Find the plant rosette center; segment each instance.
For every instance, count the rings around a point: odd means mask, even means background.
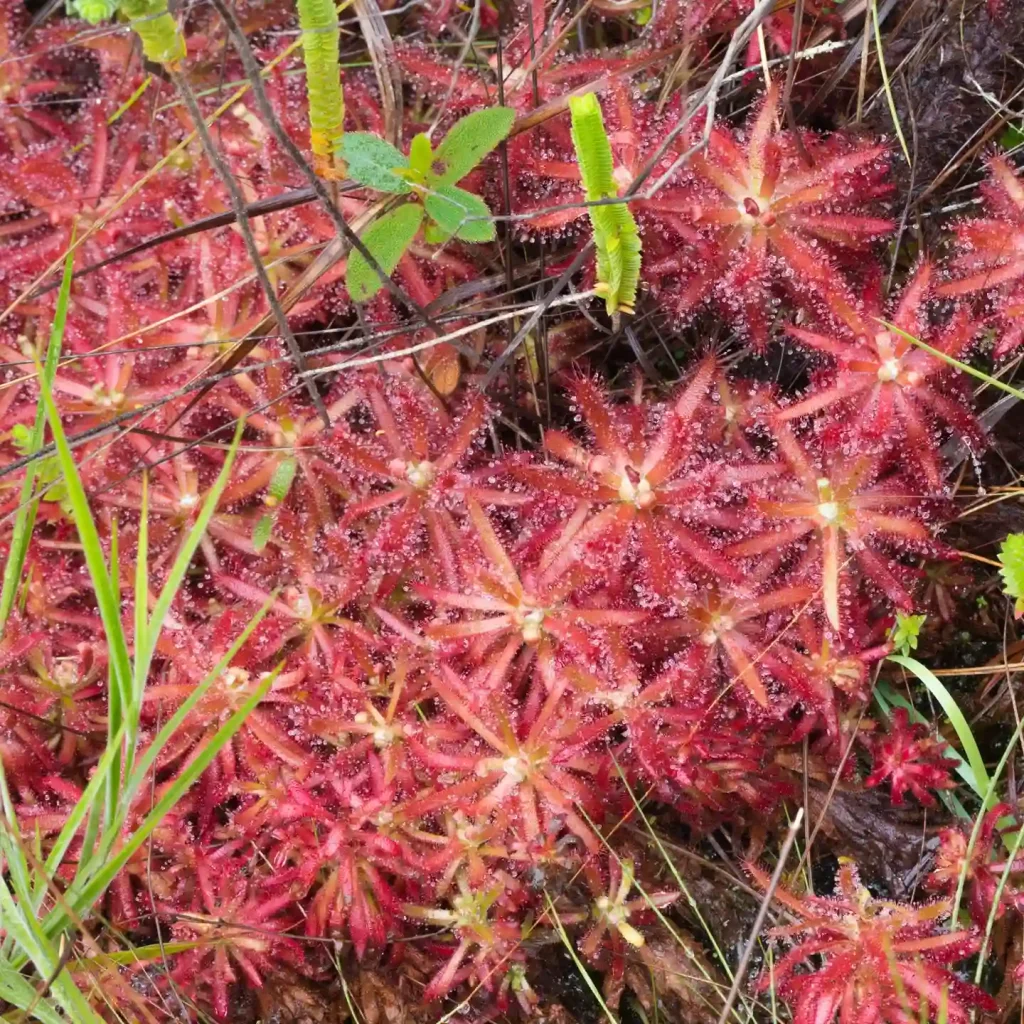
[[[531,645],[539,643],[544,635],[543,625],[548,613],[546,609],[540,608],[533,605],[524,603],[517,608],[513,615],[514,623],[521,632],[524,642]]]
[[[879,383],[915,387],[921,383],[922,376],[918,371],[905,369],[903,362],[903,358],[897,354],[896,339],[890,331],[882,331],[875,336],[874,343],[878,356],[877,376]]]
[[[657,502],[657,494],[643,471],[630,464],[624,464],[613,470],[608,459],[604,456],[598,456],[591,461],[590,470],[598,474],[608,474],[618,493],[619,501],[634,505],[639,509],[648,509]]]
[[[716,645],[722,636],[732,631],[735,627],[735,621],[730,615],[722,613],[715,613],[710,618],[700,637],[701,643],[708,647]]]
[[[401,724],[389,722],[374,709],[369,712],[364,711],[357,713],[354,717],[354,721],[361,726],[373,726],[368,731],[376,749],[380,750],[385,749],[402,740],[408,733],[407,727]]]
[[[124,405],[127,397],[125,393],[115,389],[111,390],[102,385],[98,384],[93,387],[90,401],[96,408],[107,410],[120,410]]]
[[[410,460],[394,459],[389,464],[390,471],[397,477],[403,477],[409,485],[418,490],[425,490],[430,487],[436,478],[436,467],[428,460]]]
[[[505,775],[505,782],[501,784],[503,789],[506,785],[517,786],[528,781],[545,759],[544,755],[534,756],[521,751],[502,758],[487,758],[478,763],[477,774],[484,776],[497,772]]]
[[[753,197],[748,195],[743,198],[738,205],[741,221],[748,228],[760,227],[769,228],[773,227],[777,221],[777,214],[772,210],[771,205],[767,200]]]
[[[815,508],[816,515],[821,528],[842,526],[846,515],[846,508],[844,504],[837,500],[831,482],[826,478],[822,477],[817,480],[817,485],[819,501]]]

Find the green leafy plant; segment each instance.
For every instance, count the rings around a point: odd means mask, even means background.
[[[166,66],[176,66],[187,55],[184,37],[175,19],[169,10],[167,0],[69,0],[69,12],[94,25],[118,15],[129,21],[141,41],[145,57],[154,63]]]
[[[391,275],[426,219],[425,239],[435,245],[453,238],[472,243],[492,241],[496,234],[490,211],[482,197],[459,187],[455,184],[472,171],[509,133],[516,115],[510,108],[494,107],[472,112],[455,124],[435,150],[426,132],[414,136],[407,156],[376,135],[364,132],[348,132],[343,138],[340,150],[350,178],[377,191],[411,198],[378,217],[362,232],[361,241],[386,274]],[[375,296],[384,282],[361,253],[354,251],[349,256],[346,281],[351,298],[362,303]]]
[[[927,618],[926,614],[914,615],[897,612],[896,621],[891,634],[891,641],[895,650],[902,655],[907,656],[918,647],[918,641],[921,629]]]
[[[297,0],[305,67],[310,126],[310,142],[318,172],[325,176],[343,177],[343,167],[332,166],[342,139],[344,117],[344,103],[339,64],[340,33],[335,0]]]
[[[607,312],[616,322],[621,312],[633,313],[641,265],[641,243],[634,218],[625,201],[618,201],[618,191],[613,174],[614,161],[599,102],[594,92],[568,99],[572,122],[572,137],[587,202],[591,204],[588,208],[597,256],[597,284],[594,291],[605,298]]]
[[[1007,535],[1000,549],[999,558],[1001,565],[1000,573],[1004,583],[1005,593],[1015,601],[1014,614],[1016,618],[1024,617],[1024,532]]]

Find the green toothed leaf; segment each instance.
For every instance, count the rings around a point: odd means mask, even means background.
[[[453,184],[459,181],[478,165],[508,134],[515,120],[515,113],[511,108],[493,107],[473,112],[460,120],[452,127],[433,154],[427,184],[435,189],[440,185]]]
[[[348,177],[378,191],[395,194],[404,194],[411,191],[410,185],[397,174],[394,170],[408,168],[409,160],[394,147],[378,136],[365,132],[349,132],[343,136],[340,147],[340,154],[347,166]]]
[[[479,243],[491,241],[496,237],[495,227],[489,209],[483,199],[476,195],[452,185],[440,185],[424,197],[424,205],[427,213],[446,233],[465,241]]]

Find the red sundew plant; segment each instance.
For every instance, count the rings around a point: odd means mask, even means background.
[[[363,492],[347,504],[342,522],[346,526],[371,519],[375,522],[371,544],[372,558],[381,561],[392,578],[418,557],[426,540],[439,561],[440,579],[453,584],[456,578],[456,555],[452,544],[456,528],[449,509],[454,500],[474,495],[482,501],[507,503],[512,500],[508,494],[477,485],[467,468],[486,417],[483,400],[474,400],[454,420],[438,407],[437,401],[413,385],[404,386],[396,381],[387,400],[377,384],[368,384],[365,396],[377,427],[373,430],[338,429],[330,440],[342,459],[363,481]]]
[[[957,297],[983,292],[991,293],[1002,328],[995,350],[996,357],[1004,356],[1018,347],[1024,340],[1024,201],[1024,181],[1005,157],[992,157],[989,163],[990,178],[982,187],[987,216],[962,221],[956,227],[959,254],[952,267],[959,276],[938,286],[937,293],[942,296]]]
[[[459,771],[465,777],[446,791],[431,790],[402,808],[403,816],[421,815],[444,806],[461,806],[469,817],[486,821],[496,814],[504,816],[517,833],[532,842],[542,835],[548,819],[558,819],[594,853],[601,847],[592,822],[600,816],[600,805],[585,779],[595,776],[602,767],[601,757],[586,754],[575,739],[576,724],[568,714],[557,712],[557,694],[528,728],[504,715],[489,723],[465,703],[450,673],[448,678],[433,685],[461,725],[427,724],[416,746],[417,754],[428,766]],[[475,754],[454,753],[476,747]]]
[[[984,445],[983,432],[957,392],[955,374],[947,362],[917,346],[912,339],[918,339],[952,359],[963,360],[983,325],[961,306],[941,328],[930,328],[924,306],[931,290],[932,267],[924,262],[911,279],[888,315],[884,313],[878,292],[880,279],[865,293],[861,307],[852,307],[837,297],[831,309],[846,325],[845,336],[820,333],[792,325],[787,332],[803,345],[828,355],[835,362],[835,374],[826,374],[808,397],[783,409],[777,416],[782,423],[824,410],[839,416],[853,413],[852,433],[867,448],[900,445],[915,455],[928,487],[938,492],[943,486],[934,428],[937,422],[954,428],[979,451]]]
[[[36,633],[21,637],[4,653],[0,653],[0,702],[11,720],[9,726],[13,733],[33,742],[46,732],[46,723],[50,724],[52,733],[45,741],[54,754],[58,765],[70,766],[99,747],[106,731],[104,723],[101,679],[105,671],[105,651],[88,643],[80,643],[74,651],[64,651],[44,634]],[[26,729],[18,721],[19,715],[32,719],[35,725]]]
[[[655,16],[649,24],[649,29],[660,45],[675,43],[679,36],[699,40],[706,35],[727,31],[730,25],[748,15],[754,6],[753,0],[701,0],[695,3],[688,0],[666,0],[657,6]],[[797,26],[793,11],[786,9],[770,13],[762,23],[765,43],[772,53],[788,54],[793,50],[798,28],[797,49],[809,38],[826,27],[841,31],[844,23],[833,0],[808,0],[803,10],[803,20]],[[746,64],[753,68],[761,62],[759,38],[756,32],[747,45]],[[617,9],[614,0],[599,0],[598,7],[614,13]]]
[[[758,344],[766,339],[776,285],[819,298],[846,287],[838,263],[854,254],[870,252],[871,243],[892,231],[892,221],[863,212],[893,191],[887,175],[886,146],[854,142],[838,135],[822,136],[778,130],[780,92],[777,84],[771,88],[742,136],[720,125],[712,131],[707,151],[691,159],[692,180],[657,203],[660,211],[672,210],[708,236],[712,261],[690,270],[684,257],[676,271],[681,275],[694,275],[700,287],[689,286],[688,293],[705,299],[714,295],[726,316],[744,326]]]
[[[386,977],[440,1016],[527,1021],[552,1017],[549,950],[567,941],[613,1007],[666,933],[692,924],[646,827],[727,866],[774,847],[783,816],[822,785],[851,804],[877,786],[909,814],[953,786],[948,745],[898,710],[886,730],[869,716],[896,609],[923,612],[954,552],[937,534],[951,506],[945,435],[985,446],[964,377],[913,339],[964,362],[996,323],[1000,356],[1019,342],[1020,258],[1020,180],[1005,157],[993,160],[984,217],[959,223],[954,258],[925,261],[904,236],[882,264],[899,197],[887,146],[845,127],[826,135],[807,126],[805,54],[788,77],[772,59],[842,33],[838,9],[825,1],[772,9],[720,84],[708,147],[688,156],[708,110],[696,102],[750,0],[573,5],[544,0],[502,5],[381,5],[385,29],[346,31],[345,124],[407,151],[498,101],[517,115],[509,137],[465,182],[494,211],[496,242],[414,241],[389,263],[399,292],[356,303],[345,288],[351,252],[321,200],[195,231],[192,221],[227,214],[227,191],[188,115],[187,81],[245,202],[298,201],[309,183],[264,121],[255,82],[218,110],[245,71],[216,11],[175,12],[189,55],[169,75],[141,65],[129,25],[32,33],[15,0],[0,0],[0,306],[45,272],[49,275],[0,325],[0,558],[5,575],[0,643],[0,790],[34,863],[62,853],[43,912],[59,915],[107,811],[80,812],[128,701],[139,709],[136,760],[153,758],[112,839],[112,858],[171,794],[177,802],[66,931],[72,957],[109,961],[154,1014],[242,1023],[282,987]],[[979,941],[947,920],[963,872],[966,909],[980,928],[994,903],[1014,811],[989,811],[970,857],[966,828],[945,829],[930,882],[940,901],[897,904],[873,896],[844,861],[834,897],[776,894],[796,922],[776,932],[793,947],[760,982],[789,1001],[796,1024],[966,1021],[989,1001],[955,972]],[[588,90],[600,96],[620,196],[674,132],[646,186],[673,170],[663,187],[630,201],[643,246],[636,310],[607,333],[567,291],[588,287],[591,270],[556,284],[588,232],[565,104]],[[77,490],[72,490],[33,356],[44,357],[57,303],[53,268],[84,230],[52,392],[110,573],[105,588]],[[297,52],[266,73],[268,102],[300,149],[308,144],[305,67]],[[196,543],[141,680],[101,637],[121,608],[127,658],[140,657],[164,578]],[[249,0],[236,10],[263,65],[281,56],[295,26],[290,7]],[[340,176],[326,185],[339,215],[365,238],[391,200]],[[297,367],[267,317],[274,294],[306,355]],[[223,368],[239,343],[255,346],[184,413],[213,360]],[[100,269],[90,265],[179,226],[183,234]],[[1018,857],[997,911],[1024,909]],[[841,830],[822,829],[814,857],[843,853]],[[248,229],[270,279],[265,293],[249,260]],[[230,660],[227,652],[258,609],[265,616]],[[959,604],[945,594],[943,629],[959,630]],[[311,370],[330,424],[324,424],[303,383]],[[762,39],[773,84],[757,98]],[[44,1014],[67,979],[60,973],[38,1000]],[[813,81],[825,81],[832,58],[819,48]],[[659,991],[648,1015],[676,1019]],[[129,947],[159,958],[124,966]],[[5,930],[0,978],[17,936]],[[19,881],[10,857],[0,887]],[[848,123],[829,107],[817,123]],[[25,961],[9,974],[34,984]]]
[[[494,690],[505,680],[514,661],[523,654],[512,675],[521,679],[534,659],[547,689],[561,688],[556,681],[556,652],[568,650],[573,658],[586,660],[595,646],[587,627],[605,628],[635,625],[647,617],[643,610],[623,610],[606,607],[589,607],[566,600],[580,585],[579,573],[559,578],[549,573],[520,573],[507,554],[481,506],[472,497],[467,499],[469,514],[484,562],[463,558],[463,576],[472,590],[457,592],[420,585],[414,591],[442,608],[485,613],[481,617],[452,622],[439,622],[429,625],[426,635],[435,641],[468,640],[471,644],[467,656],[474,670],[468,686],[474,693],[474,702]]]
[[[44,40],[39,40],[26,54],[18,43],[27,26],[24,12],[7,2],[0,10],[0,127],[11,153],[22,154],[32,147],[58,136],[68,136],[68,126],[66,121],[38,100],[73,92],[62,79],[65,70],[50,52],[50,47],[58,42],[58,37],[50,32]]]
[[[57,138],[43,149],[33,148],[14,160],[6,160],[0,174],[0,192],[7,203],[17,204],[25,214],[7,224],[0,250],[0,277],[5,303],[16,297],[18,290],[60,258],[71,242],[73,222],[79,237],[89,228],[90,234],[82,249],[92,263],[104,257],[112,245],[121,246],[174,226],[165,204],[181,201],[181,175],[169,168],[150,178],[148,187],[131,191],[151,165],[151,153],[142,138],[146,126],[130,115],[119,123],[119,133],[108,127],[107,118],[111,112],[106,103],[92,102],[83,126],[89,140],[86,150],[72,162],[67,160],[68,143]],[[95,281],[85,281],[82,289],[86,296],[96,294]]]
[[[793,948],[760,977],[759,985],[762,990],[772,986],[794,1002],[794,1021],[805,1024],[838,1020],[842,1024],[868,1020],[906,1024],[938,1014],[954,1024],[967,1024],[973,1009],[995,1009],[995,1002],[978,988],[957,978],[951,967],[978,949],[979,937],[971,931],[948,931],[943,922],[951,907],[947,901],[915,906],[874,899],[861,884],[855,864],[847,861],[840,865],[833,897],[800,896],[780,887],[774,897],[797,919],[795,924],[774,930],[778,937],[794,940]],[[768,886],[768,876],[752,864],[748,868],[763,889]],[[818,956],[823,966],[803,972],[797,969]]]
[[[438,952],[444,963],[428,984],[423,994],[427,1001],[438,999],[447,994],[460,982],[472,979],[486,990],[494,989],[521,961],[522,925],[504,907],[503,886],[498,882],[485,888],[474,889],[463,875],[458,877],[458,892],[449,897],[448,905],[426,907],[407,905],[403,910],[409,918],[452,930],[457,945],[441,947]]]
[[[313,824],[304,823],[282,829],[273,852],[274,862],[285,866],[294,858],[295,866],[283,872],[282,881],[289,883],[292,896],[297,899],[312,895],[303,930],[310,936],[349,936],[359,959],[364,956],[368,948],[381,950],[395,930],[403,909],[387,878],[407,873],[400,843],[372,829],[372,816],[361,814],[353,821],[332,822],[332,816],[323,815],[323,820]],[[367,828],[359,827],[358,817],[365,818]]]
[[[816,593],[810,585],[792,585],[758,594],[755,587],[735,586],[725,590],[712,585],[697,599],[686,605],[678,616],[666,617],[659,627],[660,636],[690,641],[683,657],[694,673],[725,688],[737,683],[744,686],[759,705],[766,707],[770,704],[766,680],[775,678],[786,685],[797,673],[794,661],[785,657],[791,650],[785,631],[800,617],[800,605],[808,605]]]
[[[580,943],[580,951],[588,962],[605,971],[605,991],[611,994],[610,1005],[616,1008],[622,991],[621,981],[629,953],[645,944],[645,937],[632,922],[653,919],[658,910],[671,906],[681,895],[674,891],[643,892],[632,895],[635,884],[635,866],[632,860],[611,858],[607,862],[591,857],[584,862],[582,872],[593,903],[584,911],[569,909],[561,913],[555,910],[561,924],[585,923],[589,926]]]
[[[871,744],[873,771],[865,780],[865,786],[877,786],[885,782],[890,784],[893,804],[902,804],[908,791],[924,805],[935,806],[936,800],[930,791],[950,789],[954,784],[949,774],[958,762],[944,755],[949,746],[946,742],[929,736],[927,727],[922,723],[911,723],[906,709],[896,708],[893,713],[887,734],[875,738]]]
[[[962,828],[954,826],[942,829],[933,869],[926,882],[927,888],[949,898],[954,898],[963,878],[967,909],[973,922],[980,928],[986,927],[998,893],[999,899],[996,916],[1001,917],[1009,906],[1019,910],[1024,904],[1019,875],[1024,869],[1024,857],[1018,856],[1010,863],[1005,845],[1016,824],[1012,819],[1011,808],[1005,804],[1000,804],[986,812],[973,847],[969,851],[970,837]]]
[[[287,963],[301,967],[304,951],[299,943],[283,934],[292,926],[287,909],[294,902],[288,893],[271,898],[257,890],[240,858],[210,859],[199,864],[191,895],[173,928],[175,940],[194,944],[195,948],[177,958],[170,976],[175,984],[191,989],[198,986],[209,987],[212,1009],[218,1019],[227,1020],[229,1016],[229,994],[233,985],[242,977],[255,988],[263,987],[264,976],[274,975],[276,965]]]
[[[735,524],[721,504],[733,479],[743,480],[744,468],[700,461],[700,405],[715,364],[709,359],[702,362],[692,380],[672,403],[653,407],[647,403],[611,404],[606,393],[593,381],[579,377],[568,384],[571,400],[592,437],[593,448],[583,448],[562,431],[545,431],[544,448],[564,465],[513,467],[513,473],[538,492],[554,492],[576,501],[576,511],[544,558],[547,572],[558,574],[578,562],[598,568],[616,568],[622,586],[631,578],[664,595],[671,587],[670,567],[679,560],[729,580],[737,577],[737,571],[700,527]],[[756,467],[748,480],[766,471]]]
[[[905,514],[909,505],[913,512],[913,489],[901,476],[883,475],[884,465],[879,456],[849,455],[833,451],[825,459],[800,443],[789,427],[780,423],[774,430],[779,449],[791,472],[769,488],[769,496],[755,501],[765,521],[765,531],[731,545],[726,552],[736,557],[779,555],[799,544],[797,572],[809,574],[821,588],[821,599],[828,621],[837,630],[840,625],[841,581],[858,572],[877,587],[897,606],[909,611],[914,602],[899,577],[904,574],[896,560],[874,547],[881,541],[922,552],[939,550],[938,543],[922,520]]]

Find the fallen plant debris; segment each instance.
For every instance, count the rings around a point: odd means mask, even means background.
[[[183,7],[160,0],[72,0],[65,9],[0,0],[0,955],[0,1016],[9,1021],[191,1020],[788,1020],[808,1024],[1008,1019],[1024,973],[1007,932],[1024,922],[1019,720],[1016,716],[1022,567],[1019,469],[1005,453],[1021,422],[1018,391],[1024,263],[1020,82],[987,73],[997,124],[973,125],[989,146],[963,159],[964,183],[914,181],[905,87],[917,72],[900,26],[925,24],[921,53],[951,44],[949,13],[927,0],[863,3],[672,0],[653,2],[221,3]],[[946,656],[948,637],[983,645],[1001,700],[976,701]],[[966,39],[1004,28],[1007,48],[1024,35],[1011,4],[965,4]],[[921,844],[879,871],[880,835]],[[727,922],[703,901],[711,886],[732,886]],[[870,801],[870,836],[849,839],[859,800]],[[996,503],[1006,516],[998,534],[971,514]],[[896,873],[924,885],[888,893]]]

